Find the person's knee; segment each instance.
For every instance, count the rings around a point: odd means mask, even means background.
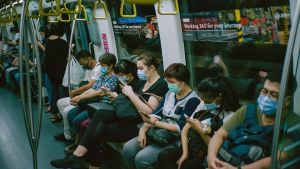
[[[135,157],[135,165],[137,169],[148,168],[153,165],[152,162],[154,160],[149,159],[146,155],[145,157],[145,153],[140,153],[142,152],[138,153]]]

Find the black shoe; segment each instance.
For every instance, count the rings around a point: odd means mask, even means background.
[[[72,140],[69,140],[65,138],[64,133],[60,133],[58,134],[53,136],[57,141],[68,142],[72,142]]]
[[[57,168],[67,168],[78,169],[82,169],[86,168],[86,163],[83,159],[83,157],[78,157],[72,154],[73,155],[67,156],[63,159],[52,160],[51,163],[51,165]]]

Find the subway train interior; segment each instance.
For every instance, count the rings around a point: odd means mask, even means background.
[[[300,81],[300,1],[296,0],[0,0],[0,169],[7,169],[136,169],[252,169],[265,168],[296,169],[300,168],[300,91],[299,85]]]

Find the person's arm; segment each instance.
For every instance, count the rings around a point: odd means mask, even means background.
[[[95,91],[96,90],[92,91],[88,90],[88,92],[86,92],[78,96],[72,98],[70,101],[72,105],[77,105],[80,100],[85,99],[97,97],[100,97],[98,96],[103,94],[101,93],[105,93],[103,91],[105,90],[101,88],[99,90]]]
[[[208,167],[211,169],[217,169],[217,160],[218,162],[217,155],[219,150],[226,138],[227,138],[228,132],[222,128],[220,128],[214,135],[210,141],[209,145],[208,146]]]
[[[193,129],[194,130],[199,134],[204,142],[208,145],[211,139],[210,135],[209,137],[205,132],[203,132],[202,126],[199,120],[195,119],[191,119],[190,118],[186,119],[188,125],[192,127]]]
[[[45,51],[45,48],[43,44],[39,41],[37,41],[37,45],[40,47],[42,51]]]
[[[127,85],[125,85],[122,90],[122,93],[127,96],[136,108],[138,110],[147,114],[151,114],[153,111],[153,109],[157,109],[156,108],[159,104],[158,100],[155,97],[151,96],[150,97],[148,101],[148,103],[151,107],[151,108],[140,99],[133,91],[131,86]]]
[[[188,159],[188,153],[189,155],[188,150],[189,152],[188,147],[188,135],[189,129],[192,127],[188,124],[186,124],[183,128],[182,130],[181,137],[182,152],[183,152],[181,156],[177,161],[176,163],[178,166],[178,168],[181,168],[182,164]]]
[[[81,88],[76,89],[71,91],[70,96],[71,97],[73,97],[79,94],[83,93],[92,87],[96,80],[91,80],[88,82],[89,83],[85,85],[80,87]]]

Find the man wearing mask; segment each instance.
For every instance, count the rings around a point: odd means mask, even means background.
[[[59,110],[63,117],[64,123],[64,133],[58,134],[54,136],[56,140],[62,141],[66,141],[71,139],[73,135],[72,134],[70,130],[67,114],[74,106],[70,104],[70,99],[77,95],[78,95],[86,91],[91,88],[98,78],[100,77],[101,73],[101,66],[89,52],[85,50],[81,50],[77,55],[76,58],[82,66],[85,71],[86,69],[86,73],[85,80],[88,83],[72,91],[69,94],[70,97],[63,98],[59,100],[58,99],[57,105]]]
[[[214,135],[210,142],[208,149],[208,167],[211,169],[236,169],[271,168],[271,152],[274,126],[275,122],[275,117],[278,105],[278,100],[280,85],[280,79],[281,77],[279,73],[270,73],[266,78],[263,87],[257,100],[257,105],[252,104],[248,104],[242,107],[234,113],[234,114]],[[284,100],[283,118],[284,122],[291,118],[295,114],[287,112],[291,100],[290,96],[287,96]],[[285,160],[290,158],[291,152],[286,152],[282,151],[280,154],[280,160]],[[285,139],[285,145],[289,144],[291,140],[289,136]]]

